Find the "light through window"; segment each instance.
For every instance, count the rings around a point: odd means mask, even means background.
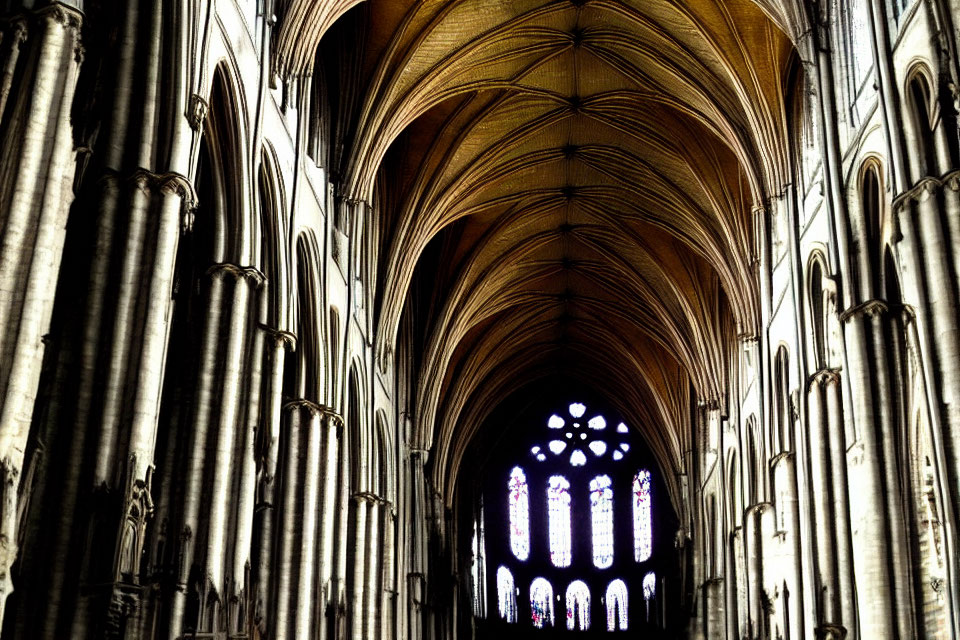
[[[570,483],[562,476],[556,475],[550,477],[547,490],[549,530],[549,543],[551,562],[557,567],[568,567],[571,562],[571,510]]]
[[[635,560],[641,562],[648,560],[652,553],[652,513],[651,490],[651,476],[649,471],[645,469],[636,474],[633,481],[634,548]]]
[[[654,572],[649,572],[644,576],[643,583],[643,591],[644,599],[647,601],[651,600],[656,594],[656,578]]]
[[[589,629],[590,625],[590,594],[589,589],[584,582],[577,580],[569,584],[566,594],[566,607],[567,629],[584,631]]]
[[[509,623],[513,623],[517,622],[517,609],[516,594],[513,576],[511,572],[505,566],[498,567],[497,576],[498,604],[500,618]]]
[[[565,403],[558,413],[541,415],[540,431],[533,439],[517,442],[524,463],[514,466],[515,460],[501,469],[484,487],[502,493],[504,480],[508,483],[507,510],[497,510],[498,519],[509,532],[509,551],[500,545],[486,549],[491,552],[490,583],[496,566],[496,588],[501,621],[541,629],[591,630],[592,614],[597,613],[596,631],[626,632],[630,617],[629,594],[634,595],[633,614],[649,620],[658,603],[656,577],[645,569],[638,574],[627,567],[647,566],[653,555],[652,473],[640,462],[646,454],[623,422],[602,415],[581,402]],[[483,556],[482,520],[472,540],[476,559]],[[634,553],[631,562],[629,547],[632,538]],[[524,562],[521,570],[511,563]],[[474,575],[475,585],[483,581]],[[598,608],[590,609],[595,599]]]
[[[520,560],[526,560],[529,555],[530,546],[529,523],[529,493],[525,474],[520,467],[514,467],[511,473],[508,486],[509,496],[510,542],[512,553]]]
[[[627,630],[628,626],[628,594],[626,585],[622,579],[616,579],[611,582],[607,588],[605,600],[606,604],[607,620],[607,631]]]
[[[590,494],[592,521],[593,562],[596,567],[601,569],[609,567],[613,564],[613,495],[610,476],[602,475],[593,479],[590,483]]]
[[[554,625],[553,589],[549,581],[543,578],[536,578],[531,584],[530,592],[531,614],[532,623],[535,628],[543,628]]]

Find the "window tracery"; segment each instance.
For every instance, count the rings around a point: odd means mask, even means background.
[[[632,531],[635,562],[646,563],[653,555],[651,473],[648,469],[622,462],[634,454],[628,426],[593,412],[583,403],[575,402],[545,419],[544,439],[527,444],[532,466],[508,466],[509,552],[514,559],[533,563],[528,569],[529,589],[516,585],[508,564],[497,571],[497,586],[501,619],[515,623],[529,602],[530,623],[535,629],[556,626],[555,609],[563,596],[566,607],[567,630],[589,630],[591,622],[591,597],[601,597],[600,611],[606,614],[607,631],[625,631],[629,620],[628,593],[630,586],[642,591],[646,608],[650,608],[656,583],[652,573],[632,586],[629,579],[606,577],[595,595],[581,571],[610,571],[615,565],[616,494],[623,500],[631,493],[630,505],[621,505],[624,511],[623,534]],[[556,577],[562,576],[567,589],[554,588]],[[574,537],[580,535],[589,536],[581,547]],[[532,489],[537,497],[544,496],[545,501],[529,500]],[[539,557],[550,558],[539,568],[535,561]],[[537,545],[548,553],[538,556]],[[575,520],[574,509],[584,512]],[[524,608],[518,613],[518,600]],[[586,518],[586,504],[591,514]]]

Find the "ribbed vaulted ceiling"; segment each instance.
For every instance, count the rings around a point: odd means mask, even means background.
[[[775,7],[746,0],[452,0],[401,3],[383,0],[368,7],[369,43],[363,105],[344,176],[347,197],[381,204],[380,235],[386,239],[379,277],[378,352],[390,353],[412,285],[432,295],[415,412],[424,446],[433,446],[438,481],[449,490],[467,443],[500,398],[531,380],[560,373],[606,393],[643,434],[666,470],[681,471],[689,436],[691,388],[701,401],[716,401],[725,389],[731,340],[757,332],[759,311],[754,210],[788,180],[784,85],[791,60],[792,42],[769,16],[779,16]],[[429,268],[420,261],[428,247],[437,255]],[[349,2],[329,7],[342,12]]]

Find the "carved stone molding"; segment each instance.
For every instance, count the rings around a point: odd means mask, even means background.
[[[847,629],[843,626],[839,624],[829,623],[822,623],[815,628],[816,640],[844,640],[847,635]]]
[[[197,94],[192,94],[190,97],[188,107],[185,114],[192,129],[197,132],[201,131],[206,119],[209,106],[204,98]]]
[[[810,376],[810,384],[819,384],[824,387],[832,383],[839,383],[840,377],[840,373],[838,369],[826,367],[828,368],[822,368]]]
[[[364,502],[374,506],[388,504],[390,504],[379,496],[371,492],[356,492],[350,496],[359,503]]]
[[[925,201],[939,190],[945,187],[953,191],[960,191],[960,170],[954,170],[940,177],[928,176],[921,178],[914,186],[900,194],[893,202],[893,211],[897,213],[901,212],[907,204]]]
[[[228,275],[233,276],[238,280],[245,279],[249,279],[257,287],[261,286],[267,279],[260,270],[254,267],[244,267],[230,263],[222,263],[211,266],[206,273],[211,276],[220,277]]]
[[[297,336],[291,332],[274,328],[260,322],[259,328],[272,338],[276,346],[282,346],[286,351],[291,352],[295,351],[297,343]]]
[[[305,409],[313,415],[317,415],[321,417],[338,428],[342,428],[343,424],[343,418],[333,408],[302,398],[289,401],[283,407],[284,410],[288,410]]]
[[[842,323],[861,315],[866,315],[871,317],[880,316],[889,312],[889,307],[885,301],[877,299],[871,299],[853,306],[841,313],[839,317]]]

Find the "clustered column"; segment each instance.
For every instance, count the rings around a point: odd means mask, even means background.
[[[1,142],[3,172],[0,207],[0,363],[0,499],[0,619],[10,587],[10,567],[16,557],[18,486],[37,390],[43,348],[41,338],[47,329],[53,308],[54,282],[60,266],[68,208],[73,199],[74,163],[71,158],[73,147],[70,113],[82,55],[79,43],[81,14],[58,3],[14,20],[4,27],[0,57],[0,113],[12,114],[14,121],[5,123],[5,135]],[[20,72],[24,77],[17,91],[12,90],[13,77]]]

